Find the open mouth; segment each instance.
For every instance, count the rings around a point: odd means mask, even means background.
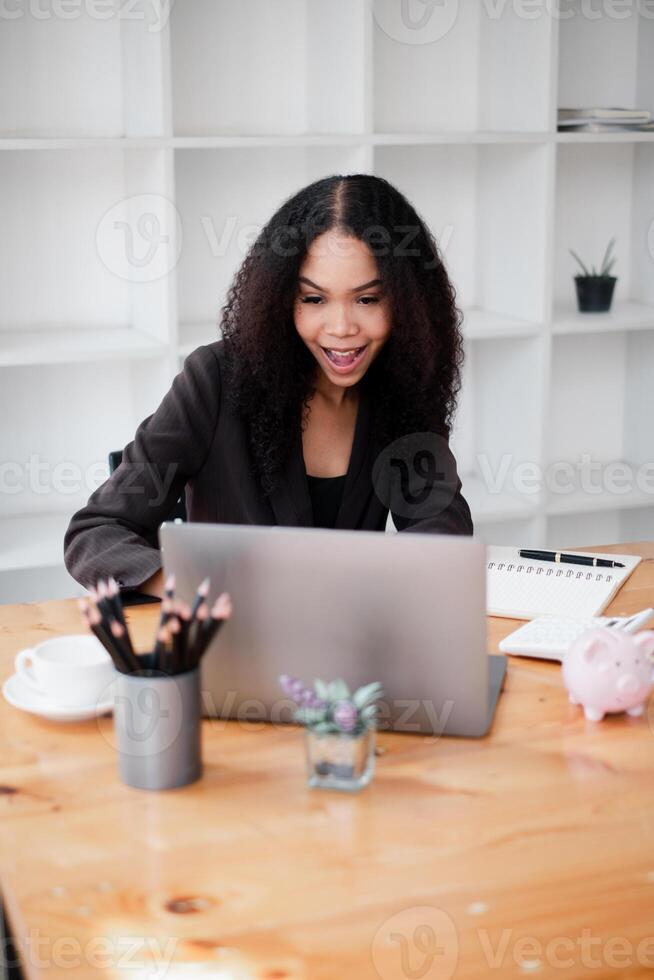
[[[334,368],[344,370],[349,370],[358,365],[365,355],[368,344],[345,350],[342,349],[322,347],[323,354]]]

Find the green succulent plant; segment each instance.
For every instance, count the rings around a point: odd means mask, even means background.
[[[280,685],[285,694],[295,702],[294,720],[304,725],[316,734],[344,734],[358,736],[368,729],[376,727],[377,702],[383,692],[381,685],[375,682],[362,686],[352,693],[344,680],[338,679],[329,683],[317,679],[312,688],[306,685],[299,679],[283,674],[279,679]]]
[[[578,254],[574,250],[569,249],[570,253],[581,268],[584,276],[589,277],[608,277],[617,258],[610,256],[615,242],[615,238],[611,238],[606,249],[599,272],[597,272],[596,267],[592,265],[592,271],[589,272],[587,267],[582,261]]]

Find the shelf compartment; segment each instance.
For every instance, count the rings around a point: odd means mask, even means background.
[[[654,306],[627,300],[613,303],[610,311],[603,313],[579,313],[576,307],[562,306],[555,308],[552,329],[554,334],[587,334],[644,330],[654,330]]]
[[[544,331],[544,324],[538,322],[496,313],[489,310],[474,307],[462,309],[464,317],[462,329],[465,338],[471,340],[490,340],[514,337],[518,338],[531,335],[538,335]]]
[[[552,343],[551,397],[548,415],[548,471],[552,486],[548,491],[547,510],[552,515],[632,508],[654,503],[654,494],[648,489],[654,482],[654,431],[651,426],[654,404],[651,376],[654,369],[654,332],[633,330],[629,332],[595,334],[591,342],[581,334],[554,336]],[[604,487],[603,492],[587,492],[582,481],[582,470],[592,487]],[[554,486],[563,486],[563,492],[556,492]],[[616,467],[629,466],[626,473]],[[612,463],[617,471],[606,470]],[[612,489],[609,479],[616,481]]]
[[[330,174],[361,172],[363,159],[360,147],[272,147],[265,150],[236,149],[228,150],[175,150],[176,188],[176,204],[181,217],[183,233],[183,246],[177,270],[179,319],[181,323],[218,323],[228,289],[250,246],[260,231],[285,200],[316,179]]]
[[[627,327],[640,321],[644,312],[639,305],[654,307],[654,234],[651,230],[651,202],[654,191],[654,143],[613,142],[591,147],[566,143],[557,146],[557,180],[555,214],[553,303],[556,310],[575,308],[575,276],[582,271],[568,250],[577,252],[588,268],[599,265],[609,240],[615,236],[614,254],[617,259],[611,273],[617,277],[613,298],[616,316],[624,313]]]
[[[0,134],[9,137],[37,137],[50,138],[146,136],[165,133],[164,85],[166,46],[165,6],[137,0],[129,5],[115,5],[113,10],[94,11],[89,4],[78,4],[64,13],[43,4],[38,17],[30,5],[17,4],[3,19],[3,29],[0,33]]]
[[[560,461],[575,461],[583,452],[598,462],[624,459],[625,337],[615,334],[594,335],[591,347],[587,338],[581,335],[566,335],[553,337],[551,377],[551,394],[548,423],[550,464]],[[592,371],[587,369],[592,363]]]
[[[133,328],[119,325],[100,327],[57,325],[12,328],[0,328],[0,367],[27,365],[67,364],[111,360],[159,357],[167,353],[168,348],[147,334]]]
[[[524,519],[536,517],[542,498],[542,487],[533,477],[533,468],[540,462],[541,442],[540,422],[542,409],[545,347],[542,337],[467,341],[462,389],[451,435],[451,444],[465,490],[469,485],[474,504],[473,519],[483,521]]]
[[[450,276],[457,291],[457,304],[463,308],[477,308],[523,320],[542,322],[546,310],[545,275],[546,179],[549,172],[548,147],[525,144],[516,146],[492,145],[420,146],[403,147],[381,146],[375,148],[375,172],[389,180],[406,195],[426,222],[438,243]]]
[[[4,490],[2,517],[9,519],[26,515],[72,513],[87,502],[90,495],[108,477],[108,453],[122,448],[133,439],[137,426],[156,409],[171,383],[171,368],[167,357],[127,361],[119,359],[86,364],[84,371],[72,363],[20,366],[3,369],[0,387],[0,412],[3,418],[15,421],[3,431]]]
[[[97,226],[103,215],[126,196],[121,150],[108,151],[85,151],[78,153],[52,152],[3,154],[0,158],[0,207],[5,225],[13,230],[11,235],[4,235],[0,246],[0,288],[4,297],[1,325],[12,328],[47,322],[125,323],[130,321],[128,282],[114,275],[103,263],[95,248]]]
[[[526,19],[508,5],[504,6],[500,16],[493,16],[482,4],[468,3],[431,5],[421,16],[396,0],[375,0],[372,10],[374,18],[373,45],[375,130],[382,133],[395,131],[409,133],[445,130],[532,131],[549,129],[549,78],[554,19],[547,16]]]
[[[566,4],[566,16],[559,19],[558,105],[564,107],[622,106],[654,111],[654,75],[651,52],[654,46],[654,22],[651,15],[643,16],[639,4],[630,5],[630,10],[612,12],[598,4],[591,17],[584,0],[570,0]]]
[[[358,132],[364,130],[364,38],[367,4],[362,0],[277,0],[274,5],[262,0],[198,0],[173,5],[171,20],[171,47],[174,133],[182,136],[301,133]]]
[[[170,198],[170,161],[165,150],[98,150],[21,152],[0,154],[0,209],[6,229],[12,229],[0,241],[0,290],[4,298],[0,322],[0,330],[32,329],[51,324],[73,325],[80,324],[103,331],[108,325],[130,325],[161,343],[170,341],[170,271],[174,268],[177,243],[177,212]]]

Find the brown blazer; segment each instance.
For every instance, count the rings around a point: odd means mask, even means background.
[[[221,367],[226,353],[220,340],[192,351],[156,411],[139,424],[133,441],[125,447],[121,464],[72,518],[64,537],[64,562],[71,575],[86,588],[96,584],[98,579],[114,576],[122,589],[139,587],[163,565],[158,543],[158,527],[167,519],[184,488],[189,522],[300,526],[314,526],[299,425],[280,486],[268,498],[250,471],[251,458],[245,425],[225,404]],[[376,494],[371,477],[377,451],[370,438],[371,404],[366,385],[362,384],[352,449],[336,528],[384,531],[389,509]],[[469,507],[460,493],[461,484],[446,440],[442,440],[442,463],[455,478],[447,505],[436,514],[412,518],[392,513],[397,530],[472,535],[473,527]]]

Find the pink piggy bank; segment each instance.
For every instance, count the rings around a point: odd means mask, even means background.
[[[570,647],[563,660],[562,667],[563,679],[571,704],[582,704],[587,720],[600,721],[605,713],[626,711],[629,715],[638,716],[642,714],[654,682],[654,668],[651,658],[654,653],[654,631],[645,631],[632,635],[604,627],[590,630],[578,637]]]

